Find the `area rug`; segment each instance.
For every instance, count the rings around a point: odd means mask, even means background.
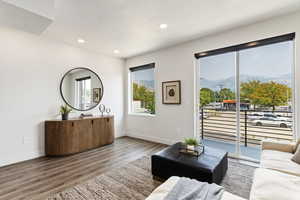
[[[62,192],[49,197],[48,200],[143,200],[157,187],[163,183],[152,179],[151,170],[151,164],[150,157],[143,157],[139,159],[119,168],[114,169],[95,178],[85,183],[81,184]],[[225,190],[242,197],[248,199],[252,183],[252,180],[255,167],[245,165],[230,159],[229,164],[228,171],[221,185],[224,186]]]

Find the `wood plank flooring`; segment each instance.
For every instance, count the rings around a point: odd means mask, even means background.
[[[110,145],[71,156],[54,158],[48,157],[44,157],[0,168],[0,200],[28,199],[29,200],[44,199],[51,194],[59,192],[97,176],[110,170],[115,167],[119,167],[139,158],[146,155],[150,155],[166,147],[166,145],[144,141],[127,137],[121,137],[123,138],[116,139],[114,144]]]

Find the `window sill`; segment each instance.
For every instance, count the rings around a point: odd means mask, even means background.
[[[157,115],[153,114],[139,113],[128,113],[129,116],[134,116],[147,117],[154,117]]]

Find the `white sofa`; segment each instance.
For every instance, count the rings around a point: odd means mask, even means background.
[[[292,161],[291,159],[296,149],[296,144],[294,143],[281,142],[267,141],[263,141],[262,146],[262,152],[260,168],[256,169],[251,190],[250,196],[250,200],[300,200],[300,165]]]
[[[250,200],[300,200],[300,165],[292,161],[291,159],[296,149],[296,143],[276,142],[268,140],[262,142],[262,152],[260,168],[256,169],[254,176],[253,183],[250,194]],[[167,194],[171,191],[174,186],[179,179],[179,177],[171,177],[163,184],[154,190],[151,194],[146,200],[163,200]],[[239,197],[228,192],[225,192],[221,200],[244,200],[243,198]]]
[[[165,182],[165,183],[161,185],[152,192],[151,195],[145,200],[163,200],[172,189],[175,185],[176,183],[179,179],[179,177],[175,176],[171,177]],[[244,200],[243,198],[239,197],[228,192],[224,192],[222,199],[223,200]]]

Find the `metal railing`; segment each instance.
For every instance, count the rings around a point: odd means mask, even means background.
[[[241,110],[240,113],[240,138],[241,142],[246,146],[249,144],[254,145],[259,145],[263,139],[269,138],[278,140],[291,141],[293,140],[292,121],[292,112],[282,111],[273,111]],[[231,110],[213,109],[200,109],[200,131],[202,139],[207,138],[218,140],[229,141],[236,141],[237,137],[236,132],[237,127],[236,124],[236,112]]]

